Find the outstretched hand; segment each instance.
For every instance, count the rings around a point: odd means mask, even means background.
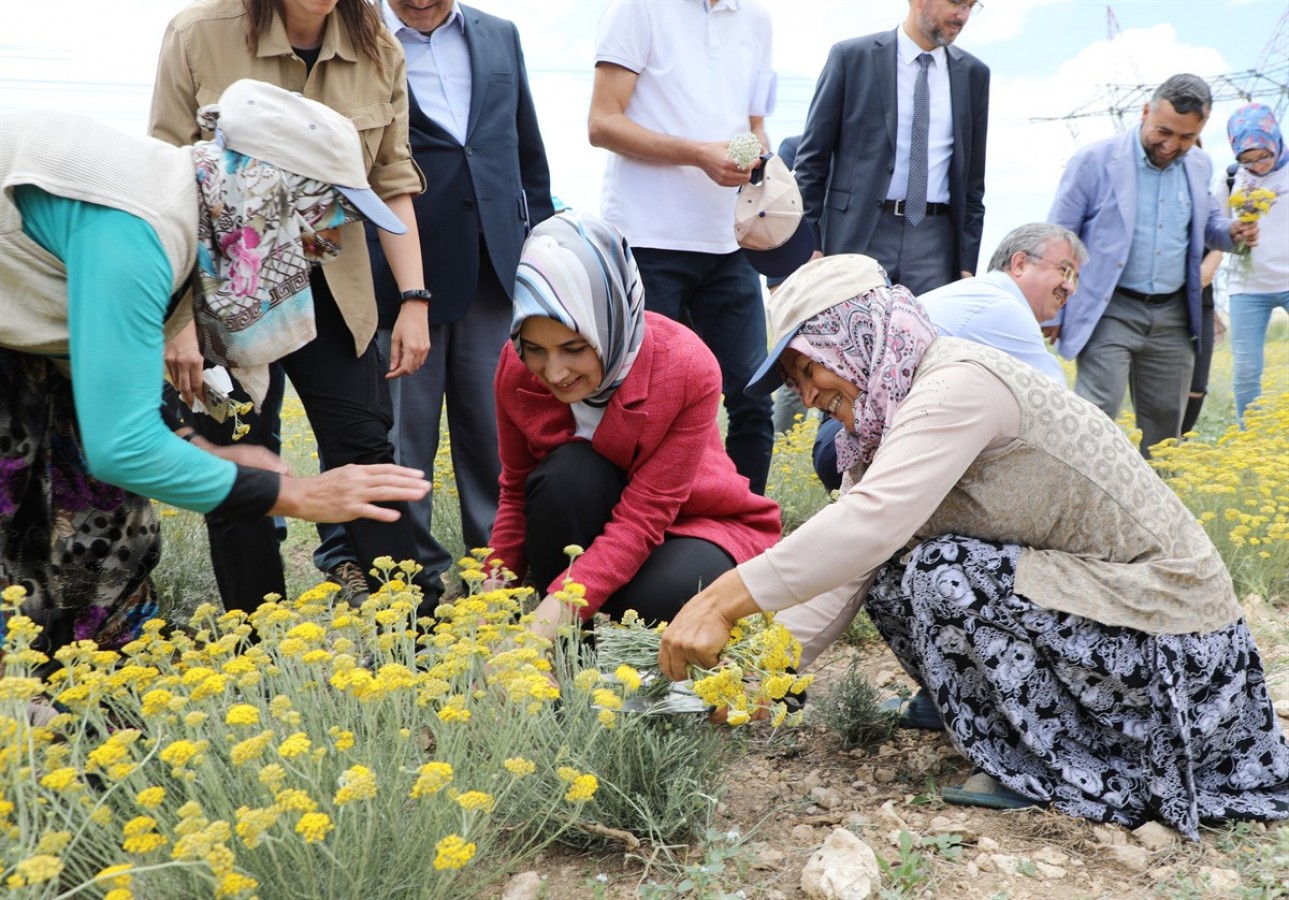
[[[708,587],[687,602],[663,632],[659,657],[659,665],[664,674],[674,681],[685,680],[690,665],[706,668],[715,668],[736,621],[745,616],[760,611],[736,569],[731,569],[720,576]]]
[[[285,515],[316,522],[346,522],[358,518],[367,518],[385,522],[397,521],[399,511],[376,505],[381,503],[417,501],[426,496],[432,486],[424,477],[424,471],[391,464],[363,465],[352,464],[304,478],[282,477],[277,501],[269,513],[275,515]]]

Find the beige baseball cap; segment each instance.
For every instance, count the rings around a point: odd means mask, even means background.
[[[351,120],[327,106],[271,84],[250,79],[241,79],[228,86],[221,95],[218,104],[217,137],[227,149],[270,163],[283,170],[332,185],[377,227],[395,234],[406,233],[406,226],[371,188],[368,180],[361,139]]]
[[[841,302],[866,294],[873,289],[888,284],[885,272],[873,258],[857,254],[841,254],[812,260],[798,268],[768,299],[770,353],[749,381],[743,392],[749,396],[763,396],[769,394],[783,382],[778,366],[779,357],[806,321]]]
[[[736,200],[734,228],[737,242],[753,266],[762,274],[772,277],[784,277],[808,260],[814,249],[813,235],[803,216],[803,204],[800,192],[792,174],[780,156],[768,155],[753,173],[753,181],[741,186]]]

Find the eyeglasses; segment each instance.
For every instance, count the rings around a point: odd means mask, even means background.
[[[1075,266],[1052,261],[1033,253],[1025,253],[1028,257],[1036,261],[1045,262],[1061,273],[1065,282],[1070,284],[1072,288],[1076,289],[1079,281],[1079,273]]]
[[[983,3],[978,0],[946,0],[947,3],[956,10],[965,10],[972,15],[978,15],[983,9]]]
[[[1240,155],[1237,160],[1241,167],[1248,168],[1262,164],[1274,160],[1275,155],[1269,151],[1263,150],[1255,156],[1251,155],[1247,152]]]

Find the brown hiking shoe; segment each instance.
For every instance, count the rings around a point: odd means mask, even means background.
[[[336,596],[335,603],[345,603],[351,607],[358,608],[369,596],[369,590],[367,581],[362,571],[355,562],[342,562],[327,572],[327,580],[340,585],[341,589]]]

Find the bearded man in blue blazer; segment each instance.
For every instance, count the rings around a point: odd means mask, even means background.
[[[801,191],[806,218],[815,231],[817,249],[824,254],[859,253],[881,262],[892,280],[919,294],[974,273],[978,262],[984,214],[984,184],[990,71],[979,59],[951,45],[979,4],[973,0],[909,0],[909,15],[898,29],[839,42],[832,48],[818,82],[796,158],[795,176]]]
[[[1255,245],[1258,227],[1231,220],[1210,193],[1211,161],[1195,147],[1213,104],[1208,85],[1195,75],[1179,74],[1166,80],[1143,107],[1141,126],[1080,149],[1066,165],[1048,220],[1076,232],[1090,252],[1077,289],[1059,315],[1045,330],[1065,358],[1077,360],[1076,392],[1116,419],[1129,389],[1144,456],[1150,447],[1170,437],[1179,437],[1196,352],[1201,336],[1201,263],[1206,247],[1230,251],[1236,239]]]
[[[409,135],[414,158],[426,176],[427,190],[414,201],[429,299],[401,296],[378,243],[369,239],[377,300],[383,322],[393,322],[403,302],[428,302],[431,350],[422,369],[396,384],[394,440],[402,464],[432,472],[439,443],[440,420],[445,401],[465,548],[486,546],[496,512],[500,472],[493,381],[500,352],[508,341],[515,276],[523,243],[532,226],[554,214],[549,169],[530,88],[518,32],[513,23],[450,0],[378,0],[386,24],[405,49],[409,87]],[[418,559],[431,573],[442,574],[453,560],[431,534],[432,496],[410,506]],[[346,552],[329,541],[314,557],[320,569],[331,571]]]

